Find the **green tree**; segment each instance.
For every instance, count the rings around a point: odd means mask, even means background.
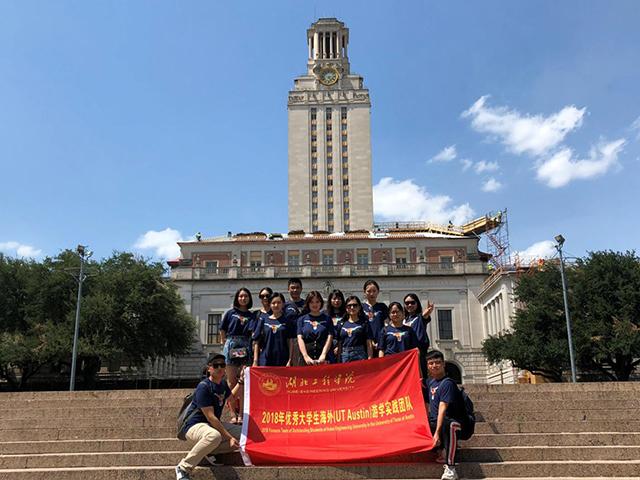
[[[621,381],[628,380],[631,373],[640,362],[640,260],[632,250],[625,253],[608,251],[590,253],[586,258],[578,261],[576,270],[578,274],[573,290],[580,313],[576,321],[576,329],[581,346],[577,353],[583,368],[598,370],[613,379]]]
[[[85,383],[91,382],[103,361],[116,357],[126,356],[132,365],[140,365],[147,359],[184,353],[188,350],[195,332],[195,323],[187,313],[174,285],[164,279],[162,264],[137,257],[129,253],[114,253],[111,257],[100,262],[90,262],[87,266],[88,276],[83,286],[78,357]],[[5,378],[14,389],[21,389],[29,379],[45,365],[70,365],[77,291],[77,279],[72,276],[79,273],[79,258],[71,251],[64,251],[54,258],[46,258],[42,263],[0,257],[0,291],[7,293],[0,295],[0,377]]]
[[[513,294],[518,306],[510,331],[495,336],[491,336],[483,342],[483,350],[489,362],[494,364],[506,360],[511,361],[516,368],[524,369],[556,381],[561,381],[563,372],[569,368],[569,357],[560,272],[557,265],[547,262],[541,270],[521,276]]]

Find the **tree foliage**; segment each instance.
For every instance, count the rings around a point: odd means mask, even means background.
[[[640,360],[640,259],[632,252],[621,253],[608,251],[591,253],[566,270],[573,337],[578,366],[584,371],[597,371],[615,380],[627,380]],[[548,261],[542,269],[522,276],[514,292],[518,307],[509,331],[496,336],[490,336],[483,344],[483,350],[491,364],[506,360],[511,361],[516,366],[561,382],[563,372],[569,369],[568,343],[560,274],[558,264]]]
[[[91,380],[103,361],[125,355],[133,365],[141,365],[145,359],[180,354],[188,350],[195,331],[195,324],[186,311],[174,285],[164,280],[162,265],[127,253],[114,253],[111,257],[99,262],[89,262],[85,267],[88,274],[83,286],[78,357],[85,380]],[[79,257],[70,251],[64,251],[54,258],[47,258],[40,263],[0,256],[0,335],[0,377],[5,378],[13,388],[19,389],[45,365],[70,365],[78,283]]]

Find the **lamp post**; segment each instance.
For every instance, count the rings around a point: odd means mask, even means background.
[[[567,290],[564,267],[564,262],[562,248],[565,241],[564,237],[560,234],[554,237],[554,238],[557,243],[556,248],[559,254],[560,260],[560,268],[562,284],[564,305],[569,349],[572,380],[573,384],[577,382],[576,375],[576,368],[574,355],[571,323],[568,302]]]
[[[78,291],[75,321],[73,346],[70,384],[69,391],[75,391],[75,382],[77,358],[77,348],[79,329],[79,325],[81,304],[82,286],[85,279],[84,270],[84,262],[91,257],[92,252],[86,249],[86,246],[78,245],[76,251],[80,258],[80,270],[78,278]]]

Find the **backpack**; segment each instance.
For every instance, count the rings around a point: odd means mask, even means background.
[[[473,402],[465,390],[463,386],[459,388],[462,398],[468,420],[467,428],[468,434],[466,439],[470,438],[473,434],[475,429],[476,418],[474,410],[474,406]]]
[[[193,408],[189,408],[192,406],[195,395],[195,388],[194,391],[185,396],[183,400],[183,403],[179,411],[177,421],[176,437],[181,440],[186,440],[186,428],[185,430],[186,425],[193,417],[197,413],[199,409],[197,406],[193,405]],[[213,394],[213,390],[211,393]]]

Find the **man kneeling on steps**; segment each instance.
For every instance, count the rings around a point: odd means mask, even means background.
[[[242,375],[232,392],[224,378],[226,365],[224,355],[217,354],[208,361],[208,377],[199,384],[195,391],[191,407],[199,409],[190,419],[185,426],[187,441],[197,442],[188,454],[180,462],[176,468],[176,480],[190,480],[190,474],[197,465],[208,455],[236,451],[239,445],[238,441],[241,433],[242,426],[228,423],[222,423],[220,419],[225,403],[230,396],[233,400],[239,395],[243,385]]]
[[[469,439],[472,432],[462,394],[455,382],[451,378],[446,377],[444,356],[440,351],[434,350],[426,354],[427,367],[430,379],[423,379],[423,393],[425,402],[429,402],[428,414],[430,427],[433,436],[434,448],[438,450],[440,455],[437,461],[444,463],[444,471],[441,480],[455,480],[459,478],[455,468],[458,439]]]

